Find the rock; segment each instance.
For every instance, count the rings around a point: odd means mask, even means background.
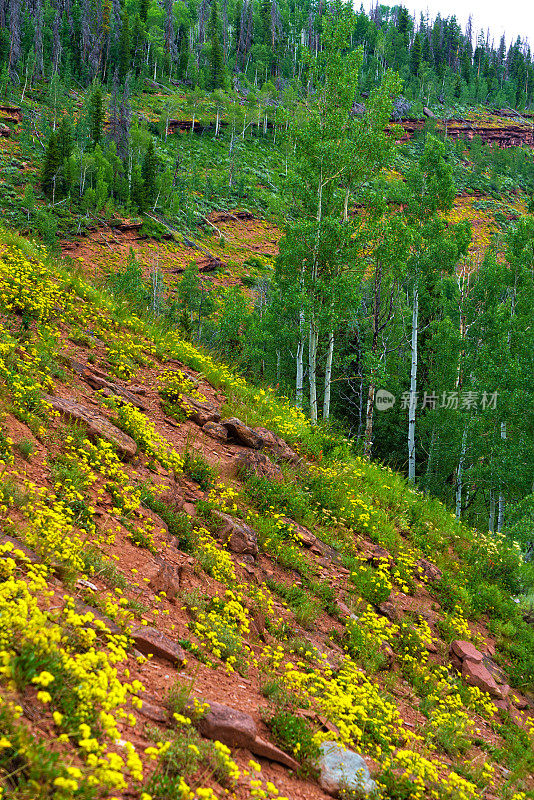
[[[490,673],[495,681],[499,684],[507,684],[508,677],[503,669],[497,664],[488,656],[483,656],[483,663]]]
[[[503,692],[493,678],[490,673],[481,661],[474,661],[466,658],[462,663],[462,675],[468,684],[475,686],[488,693],[493,697],[499,699],[503,699]]]
[[[263,448],[268,451],[278,459],[292,463],[296,463],[299,459],[298,455],[286,442],[273,432],[263,427],[257,427],[252,430],[263,440]]]
[[[165,708],[154,704],[144,699],[143,698],[141,708],[138,710],[140,714],[154,722],[164,724],[168,724],[169,720],[168,714]]]
[[[69,399],[48,395],[44,395],[44,400],[63,416],[76,422],[80,422],[84,424],[90,437],[99,437],[113,444],[120,456],[127,460],[132,459],[137,452],[137,444],[133,439],[114,425],[105,417],[97,412]]]
[[[294,771],[298,770],[300,765],[297,761],[274,745],[258,736],[257,736],[252,744],[248,746],[248,749],[255,755],[281,764]]]
[[[208,435],[217,440],[225,443],[228,439],[228,432],[226,428],[221,424],[213,421],[209,421],[202,426],[202,430]]]
[[[463,640],[452,640],[450,647],[450,654],[454,653],[458,658],[462,660],[468,659],[475,663],[479,663],[483,661],[483,654],[470,642]]]
[[[254,530],[245,523],[230,516],[222,512],[214,511],[214,515],[223,522],[224,526],[219,533],[231,551],[237,554],[249,554],[255,557],[258,553],[258,547],[257,536]]]
[[[8,544],[9,543],[13,546],[11,550],[4,553],[1,557],[2,559],[11,558],[15,561],[23,561],[27,559],[31,564],[41,563],[39,557],[35,551],[28,547],[17,539],[8,535],[2,535],[0,538],[0,545]],[[20,551],[23,555],[22,557],[14,555],[15,551]]]
[[[386,601],[381,603],[378,607],[378,612],[392,622],[396,624],[400,621],[401,616],[399,612],[393,603],[388,601]]]
[[[240,420],[236,418],[229,418],[231,419],[222,420],[222,424],[227,430],[230,436],[238,441],[239,443],[251,448],[256,449],[260,448],[263,443],[263,438],[251,428],[246,425]]]
[[[336,598],[335,605],[339,614],[343,617],[347,617],[356,620],[358,619],[346,604],[338,598]]]
[[[424,578],[430,583],[438,582],[442,577],[442,571],[438,567],[428,560],[423,557],[416,562],[416,565],[419,569],[419,575]]]
[[[515,690],[511,693],[510,699],[516,709],[523,710],[529,709],[530,705],[526,697],[520,694]]]
[[[126,387],[127,391],[133,394],[138,394],[142,396],[144,396],[148,393],[145,387],[137,385],[131,385]]]
[[[423,108],[423,114],[428,118],[436,118],[435,114],[427,107],[425,105]]]
[[[102,625],[95,624],[97,620],[105,625],[110,634],[115,635],[121,634],[121,630],[117,624],[98,609],[82,602],[78,600],[75,605],[77,613],[81,615],[92,614],[94,619],[86,624],[96,630],[102,630]]]
[[[374,544],[370,544],[364,554],[367,563],[370,563],[377,567],[386,562],[391,563],[393,560],[391,554],[384,548],[379,545]]]
[[[182,409],[191,420],[201,427],[210,422],[220,422],[221,416],[216,407],[210,404],[201,402],[186,395],[182,395],[179,404]]]
[[[210,701],[208,711],[196,724],[200,733],[207,738],[218,740],[230,747],[246,747],[250,749],[250,745],[255,740],[257,733],[257,727],[252,717],[248,714],[219,703]]]
[[[162,560],[158,571],[149,582],[149,587],[156,593],[164,593],[167,599],[171,602],[175,602],[177,596],[179,592],[179,576],[174,566]]]
[[[131,636],[138,650],[144,655],[154,655],[168,660],[174,663],[184,663],[185,659],[185,654],[182,648],[165,634],[150,626],[141,626],[132,632]]]
[[[319,784],[325,791],[334,796],[338,796],[341,790],[347,790],[351,792],[351,797],[365,798],[371,793],[377,790],[376,783],[371,779],[369,771],[365,761],[358,753],[346,749],[335,741],[324,741],[320,746],[321,755],[318,762],[318,766],[320,771]]]
[[[249,473],[251,473],[259,477],[264,477],[273,480],[281,481],[283,478],[282,470],[263,453],[245,451],[239,454],[236,458],[235,462],[237,476]]]
[[[282,518],[282,520],[297,535],[301,542],[305,547],[310,548],[318,543],[318,539],[313,533],[303,526],[286,517]]]
[[[256,755],[282,764],[291,769],[298,769],[298,763],[292,758],[275,746],[257,735],[257,727],[253,718],[247,713],[229,707],[222,704],[209,701],[209,711],[195,723],[200,733],[207,738],[220,741],[230,747],[244,747]]]

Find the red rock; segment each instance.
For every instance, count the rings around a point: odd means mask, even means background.
[[[185,660],[185,654],[182,648],[165,634],[150,626],[141,626],[132,632],[131,636],[138,650],[145,655],[153,655],[163,658],[172,662],[182,664]]]
[[[179,404],[187,416],[191,420],[202,428],[207,422],[220,422],[221,416],[216,407],[210,404],[201,402],[186,395],[182,395]]]
[[[317,543],[317,537],[313,533],[303,526],[286,517],[282,518],[282,520],[298,537],[305,547],[310,548]]]
[[[32,565],[40,562],[39,557],[35,551],[28,547],[17,539],[8,535],[2,535],[0,538],[0,544],[3,545],[9,543],[13,545],[13,548],[2,555],[1,558],[5,559],[7,558],[11,558],[15,561],[23,561],[27,559]],[[23,555],[23,556],[14,555],[16,551],[20,551]]]
[[[502,691],[485,666],[481,662],[465,659],[462,664],[462,675],[468,684],[475,686],[488,693],[493,697],[499,699],[503,699]]]
[[[179,576],[174,566],[162,560],[158,572],[153,576],[148,585],[156,593],[164,593],[166,597],[170,602],[174,602],[179,592]]]
[[[257,727],[252,717],[248,714],[219,703],[210,701],[208,711],[196,724],[200,733],[207,738],[218,740],[230,747],[244,747],[249,748],[256,738],[257,734]]]
[[[299,459],[298,455],[286,442],[273,432],[263,427],[257,427],[253,429],[255,433],[261,437],[263,441],[263,448],[269,451],[278,459],[292,463],[296,463]]]
[[[264,477],[273,480],[279,481],[283,479],[283,475],[280,467],[271,461],[266,455],[262,453],[246,451],[239,454],[236,458],[235,462],[237,475],[253,474],[259,477]]]
[[[385,601],[378,606],[378,610],[380,614],[384,616],[388,619],[393,623],[398,623],[400,620],[400,616],[399,612],[393,603],[388,601]]]
[[[257,449],[261,447],[263,443],[263,438],[251,428],[246,425],[240,420],[236,418],[229,418],[231,419],[222,420],[222,424],[226,427],[230,436],[238,441],[239,443],[252,448]]]
[[[126,460],[132,459],[137,451],[137,444],[132,438],[114,425],[105,417],[97,412],[69,399],[48,395],[44,395],[45,401],[66,418],[85,424],[89,437],[99,437],[113,444],[119,454]]]
[[[419,574],[425,577],[428,582],[432,583],[436,582],[440,580],[442,576],[442,571],[435,565],[427,559],[421,557],[416,563],[416,565],[420,570]]]
[[[156,723],[168,724],[169,721],[169,717],[166,709],[160,706],[154,704],[144,699],[143,698],[141,708],[137,710],[145,717]]]
[[[215,511],[213,514],[223,522],[223,527],[219,533],[231,551],[237,554],[249,554],[255,557],[258,553],[258,547],[257,536],[254,530],[245,523],[219,511]]]
[[[451,642],[450,648],[450,652],[452,652],[462,660],[469,659],[470,661],[478,663],[483,661],[483,654],[470,642],[463,640],[455,640]]]
[[[226,442],[228,439],[228,432],[226,428],[221,424],[213,421],[210,421],[205,423],[202,427],[202,429],[206,434],[215,439],[222,442]]]
[[[300,765],[297,761],[274,745],[258,736],[257,736],[252,744],[248,746],[248,749],[255,755],[281,764],[289,769],[296,771],[298,770]]]

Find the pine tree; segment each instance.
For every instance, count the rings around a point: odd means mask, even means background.
[[[92,91],[89,102],[89,124],[90,134],[92,141],[95,146],[101,141],[103,131],[104,115],[102,93],[99,82],[94,82]]]
[[[219,18],[218,13],[217,0],[212,0],[209,23],[209,32],[211,45],[209,69],[210,73],[209,78],[209,86],[212,91],[220,88],[224,88],[225,82],[224,57],[219,34]]]
[[[156,177],[158,164],[158,160],[155,152],[154,141],[151,137],[141,168],[141,175],[143,186],[145,200],[147,205],[153,204],[156,198]]]
[[[119,41],[119,79],[123,81],[130,67],[131,48],[130,35],[128,16],[125,11],[122,15],[122,23]]]
[[[145,22],[147,21],[147,17],[149,6],[150,0],[140,0],[139,11],[141,19]]]

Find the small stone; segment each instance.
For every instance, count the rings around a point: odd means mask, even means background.
[[[318,764],[320,772],[319,783],[324,790],[334,796],[338,796],[341,790],[351,791],[351,797],[364,798],[376,790],[376,783],[372,780],[366,763],[362,756],[352,750],[347,750],[341,745],[334,741],[324,741],[320,746],[321,753]]]
[[[174,663],[184,663],[185,659],[185,654],[182,648],[165,634],[150,626],[141,626],[137,629],[131,632],[131,636],[138,650],[145,655],[154,655],[168,660]]]
[[[254,741],[248,748],[254,755],[273,761],[277,762],[290,769],[296,772],[299,768],[299,763],[293,758],[271,743],[257,736]]]
[[[378,606],[378,610],[380,614],[384,616],[393,623],[398,623],[400,620],[400,616],[399,612],[393,603],[388,601],[385,601]]]

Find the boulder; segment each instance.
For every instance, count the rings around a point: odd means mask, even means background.
[[[277,747],[257,735],[257,727],[253,718],[247,713],[210,700],[208,712],[195,723],[200,733],[207,738],[220,741],[230,747],[243,747],[260,757],[275,761],[293,770],[297,770],[299,766],[296,761]]]
[[[389,621],[395,624],[400,622],[401,615],[394,604],[389,601],[385,601],[378,606],[378,612],[382,615],[386,617]]]
[[[114,425],[103,415],[72,400],[44,394],[44,400],[63,416],[72,421],[81,423],[85,426],[90,437],[99,437],[113,444],[120,456],[126,460],[132,459],[137,452],[137,444],[133,439]]]
[[[430,583],[438,582],[442,576],[442,571],[434,564],[425,558],[421,558],[416,563],[416,565],[419,569],[420,576]]]
[[[463,640],[452,640],[450,647],[450,655],[455,654],[461,661],[468,659],[475,663],[483,662],[483,655],[471,642]]]
[[[320,773],[319,784],[325,791],[334,796],[338,796],[343,789],[351,792],[351,797],[358,798],[366,798],[377,789],[375,781],[372,780],[366,763],[362,756],[352,750],[347,750],[341,745],[334,741],[324,741],[320,746],[321,754],[318,763]]]
[[[468,684],[475,686],[488,693],[493,697],[501,700],[505,698],[502,690],[493,678],[491,674],[481,661],[473,661],[469,659],[465,659],[462,663],[462,675]]]
[[[303,526],[286,517],[285,517],[281,519],[287,526],[291,528],[293,532],[297,535],[304,547],[310,548],[318,542],[317,537],[313,533]]]
[[[200,733],[207,738],[217,740],[230,747],[245,747],[250,749],[251,743],[255,740],[257,733],[257,727],[255,722],[249,714],[216,702],[210,702],[208,711],[196,724]]]
[[[280,460],[286,461],[290,463],[296,463],[299,459],[298,454],[281,438],[273,432],[263,427],[257,427],[253,429],[256,434],[262,438],[263,442],[263,448],[271,453],[275,457]]]
[[[183,649],[165,634],[150,626],[142,626],[132,631],[131,636],[138,650],[144,655],[154,655],[175,663],[183,664],[186,659]]]
[[[236,458],[235,462],[237,475],[241,475],[251,473],[257,476],[279,481],[283,479],[283,475],[280,467],[269,459],[264,453],[246,451],[239,454]]]
[[[216,407],[208,403],[201,402],[186,395],[182,395],[179,404],[187,416],[191,420],[201,427],[210,422],[220,422],[221,416]]]
[[[154,722],[162,724],[166,724],[170,721],[166,709],[160,706],[143,699],[141,708],[137,711],[144,717]]]
[[[222,425],[227,429],[228,434],[240,444],[255,449],[260,448],[263,444],[263,438],[251,428],[246,425],[240,420],[236,418],[229,418],[231,419],[222,420]]]
[[[215,439],[222,442],[226,442],[228,439],[228,432],[226,428],[222,424],[212,421],[207,421],[202,427],[202,429],[206,434]]]
[[[223,522],[223,526],[219,534],[227,545],[231,552],[238,554],[249,554],[255,557],[258,553],[258,544],[256,532],[249,526],[245,523],[230,516],[222,512],[214,511],[214,515]]]
[[[158,571],[151,579],[148,585],[155,593],[164,593],[167,599],[171,602],[175,602],[177,596],[179,592],[179,576],[174,566],[163,560],[162,560]]]

